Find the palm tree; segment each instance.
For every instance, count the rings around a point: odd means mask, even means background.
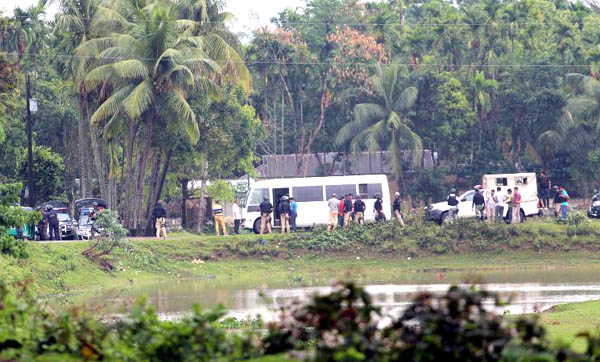
[[[486,79],[484,72],[478,70],[471,81],[471,85],[473,93],[473,110],[478,114],[479,132],[479,148],[481,148],[482,137],[484,126],[483,128],[484,117],[492,110],[492,104],[490,92],[497,87],[497,82],[492,79]]]
[[[91,155],[97,165],[101,165],[100,156],[96,149],[91,153],[91,138],[94,130],[89,128],[89,98],[84,81],[86,69],[86,60],[79,58],[68,58],[64,68],[69,70],[78,97],[79,113],[79,120],[77,130],[78,159],[80,176],[81,197],[91,196],[91,165],[88,158],[83,155]],[[61,12],[56,16],[55,30],[69,35],[69,52],[73,52],[75,48],[92,38],[92,19],[100,4],[98,0],[60,0],[60,6]],[[96,169],[102,196],[107,197],[103,173]],[[98,143],[94,139],[94,146]]]
[[[372,152],[385,150],[389,152],[392,170],[400,183],[402,179],[402,149],[411,150],[414,164],[421,161],[422,145],[420,137],[412,131],[407,116],[408,111],[415,104],[418,93],[417,88],[411,86],[405,87],[405,80],[406,68],[395,65],[383,67],[379,65],[376,68],[376,74],[371,80],[374,92],[374,101],[370,103],[364,103],[356,105],[354,111],[354,120],[346,124],[341,128],[336,137],[336,144],[341,145],[350,142],[350,149],[354,152],[365,150]]]
[[[103,125],[106,138],[125,132],[127,141],[126,157],[128,164],[125,189],[126,205],[124,218],[126,226],[132,230],[137,229],[139,223],[148,157],[151,151],[154,127],[170,130],[181,130],[194,143],[198,141],[199,133],[195,115],[187,100],[191,92],[200,92],[206,94],[218,94],[216,80],[222,69],[206,52],[201,38],[187,32],[194,22],[179,18],[177,9],[172,3],[126,0],[118,4],[124,7],[112,17],[105,17],[106,21],[119,21],[121,30],[107,36],[87,41],[78,48],[77,52],[82,58],[99,57],[97,61],[85,78],[86,89],[100,89],[100,93],[109,94],[105,101],[98,107],[91,117],[91,124]],[[97,23],[102,25],[102,18]]]

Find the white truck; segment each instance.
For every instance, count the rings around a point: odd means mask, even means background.
[[[503,193],[506,194],[508,189],[513,190],[516,185],[519,189],[522,199],[520,214],[522,222],[527,217],[539,215],[540,211],[538,206],[539,202],[537,190],[537,181],[535,173],[518,173],[514,174],[496,174],[483,176],[481,186],[486,194],[500,186]],[[450,207],[446,201],[436,203],[425,207],[425,215],[427,220],[431,221],[435,221],[441,224],[450,217],[449,213]],[[467,218],[476,216],[473,206],[473,197],[476,191],[470,190],[460,195],[457,200],[459,200],[457,217],[462,218]],[[508,207],[504,208],[504,217],[506,221],[508,211]]]

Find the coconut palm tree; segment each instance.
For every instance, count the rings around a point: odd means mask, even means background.
[[[151,149],[154,129],[181,130],[194,143],[198,141],[199,133],[195,115],[188,101],[189,94],[196,91],[210,96],[219,93],[216,81],[222,69],[207,53],[202,39],[187,32],[194,22],[178,17],[178,10],[173,3],[130,0],[126,0],[119,3],[118,15],[102,17],[108,21],[119,21],[118,31],[107,36],[89,40],[77,48],[77,54],[84,59],[98,58],[85,77],[86,90],[99,89],[101,96],[107,94],[104,101],[95,111],[90,119],[91,124],[103,126],[106,138],[125,132],[127,141],[126,156],[128,163],[125,190],[125,225],[132,230],[136,229],[139,223],[148,157]],[[102,19],[98,19],[98,26],[102,26]]]
[[[100,164],[99,152],[90,152],[91,139],[92,131],[89,126],[89,97],[84,82],[86,62],[79,58],[66,58],[66,62],[63,66],[70,74],[73,80],[74,87],[78,97],[79,113],[79,118],[77,130],[78,162],[80,177],[81,197],[91,197],[91,164],[87,155],[97,159],[93,164]],[[75,48],[92,38],[92,20],[99,5],[99,0],[60,0],[60,6],[61,12],[57,15],[54,30],[69,34],[69,52],[73,52]],[[106,198],[106,192],[104,180],[101,174],[98,174],[102,196]]]
[[[484,117],[492,110],[492,104],[490,92],[497,87],[497,82],[494,80],[485,78],[485,74],[481,71],[477,71],[471,81],[471,85],[473,94],[473,110],[478,114],[479,130],[479,147],[481,148],[482,137],[484,126],[483,128]]]
[[[336,143],[340,146],[349,142],[350,148],[354,153],[364,150],[372,152],[385,150],[389,152],[392,170],[400,183],[402,179],[402,150],[411,150],[414,164],[421,161],[422,145],[420,137],[412,131],[407,115],[408,111],[415,103],[418,93],[417,88],[410,86],[406,88],[406,67],[391,65],[384,67],[377,65],[375,76],[371,78],[374,94],[374,101],[370,103],[364,103],[356,105],[354,111],[354,120],[346,124],[341,128],[336,137]]]

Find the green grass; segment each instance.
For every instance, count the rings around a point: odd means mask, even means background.
[[[546,328],[549,339],[560,345],[570,345],[579,352],[584,352],[587,343],[581,338],[576,337],[578,333],[595,331],[597,334],[600,323],[600,301],[591,301],[593,302],[576,303],[560,305],[547,312],[540,315],[540,321]]]

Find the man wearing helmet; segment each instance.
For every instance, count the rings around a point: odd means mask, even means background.
[[[59,220],[58,215],[54,210],[52,206],[48,205],[46,208],[46,217],[48,221],[49,229],[49,240],[53,240],[57,241],[62,239],[61,236],[59,224],[60,224]]]
[[[273,210],[273,206],[269,201],[269,197],[264,195],[263,200],[263,201],[259,206],[261,214],[261,222],[260,235],[264,234],[265,228],[266,227],[269,233],[272,231],[271,226],[271,214]]]

